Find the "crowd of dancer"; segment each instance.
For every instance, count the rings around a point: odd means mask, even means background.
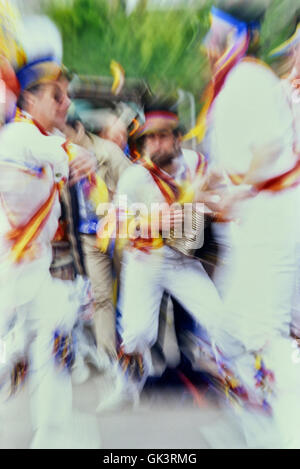
[[[0,337],[5,353],[0,361],[0,390],[5,402],[25,381],[29,384],[34,436],[31,447],[49,447],[49,428],[56,439],[51,445],[63,447],[67,435],[72,433],[72,382],[82,382],[89,378],[89,362],[113,380],[113,390],[101,398],[96,411],[119,410],[123,404],[137,404],[146,380],[153,371],[157,356],[164,362],[161,338],[164,334],[163,318],[167,303],[172,304],[177,338],[181,354],[194,366],[208,370],[235,412],[239,412],[241,428],[250,447],[300,447],[298,420],[300,416],[300,370],[295,355],[300,335],[300,220],[298,207],[300,199],[300,31],[297,14],[293,20],[295,31],[291,38],[272,52],[272,68],[254,57],[259,44],[259,24],[271,1],[216,1],[211,13],[211,28],[204,41],[213,73],[205,94],[205,102],[195,128],[184,134],[174,101],[152,96],[138,113],[112,114],[93,131],[68,112],[71,102],[68,93],[73,78],[62,64],[62,42],[56,27],[47,17],[22,17],[3,0],[1,4],[1,77],[5,90],[0,138]],[[188,149],[185,143],[194,136],[201,140],[202,153]],[[210,242],[219,249],[210,252]]]

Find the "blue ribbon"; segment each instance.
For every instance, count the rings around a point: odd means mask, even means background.
[[[20,69],[16,74],[18,80],[20,84],[21,90],[25,90],[31,83],[35,83],[40,78],[41,72],[38,68],[34,68],[38,65],[49,62],[56,62],[59,66],[59,62],[52,56],[48,56],[46,57],[40,58],[30,62]]]

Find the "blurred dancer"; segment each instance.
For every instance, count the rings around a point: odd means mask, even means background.
[[[175,108],[175,104],[167,100],[163,101],[156,100],[146,106],[145,113],[145,124],[139,128],[135,134],[136,143],[139,147],[142,154],[149,157],[158,152],[168,152],[178,154],[180,159],[182,173],[190,171],[195,172],[198,165],[202,165],[201,171],[204,177],[207,165],[204,156],[188,149],[182,148],[181,143],[181,132],[178,114]],[[180,362],[177,367],[184,369],[191,367],[194,361],[195,343],[191,339],[196,330],[196,324],[191,317],[174,297],[171,297],[174,314],[174,326],[180,353]],[[162,347],[164,341],[165,329],[168,300],[167,294],[162,304],[158,334],[158,341],[151,350],[154,368],[153,372],[158,372],[166,367],[165,359]],[[177,122],[176,126],[170,117],[171,115]]]
[[[89,302],[88,297],[90,292],[87,279],[79,230],[79,209],[76,185],[82,178],[87,176],[96,169],[97,162],[95,157],[92,153],[77,145],[67,145],[67,149],[72,147],[73,156],[69,163],[69,180],[60,190],[61,215],[59,219],[59,225],[52,243],[53,257],[50,269],[51,275],[62,280],[76,280],[80,284],[81,280],[85,277],[85,285],[86,297],[85,301]],[[90,371],[83,358],[98,368],[103,369],[104,364],[97,355],[94,335],[90,326],[93,321],[93,315],[87,306],[84,314],[78,317],[73,332],[74,339],[77,345],[75,362],[72,367],[72,381],[78,384],[83,382],[89,377]],[[59,89],[60,97],[52,126],[48,134],[59,136],[65,140],[67,136],[61,131],[65,129],[68,110],[71,103],[68,93],[69,84],[72,78],[71,73],[63,66],[56,83]],[[78,143],[76,138],[72,139],[68,140],[74,144]]]
[[[82,251],[77,225],[78,204],[76,191],[75,180],[79,180],[84,173],[86,175],[96,167],[95,158],[93,162],[90,154],[81,150],[80,154],[75,158],[81,160],[76,168],[75,161],[70,162],[70,176],[68,184],[64,185],[60,195],[60,199],[62,211],[59,223],[59,227],[52,243],[53,249],[53,259],[50,270],[53,277],[70,280],[74,280],[79,275],[85,276],[85,270]],[[71,103],[68,93],[69,84],[72,79],[72,75],[64,66],[57,82],[61,91],[61,99],[56,114],[55,125],[51,132],[55,135],[58,135],[64,138],[66,137],[62,130],[66,123],[68,110]],[[85,169],[79,175],[78,169]]]
[[[222,307],[216,290],[200,262],[165,244],[165,240],[169,235],[165,231],[169,225],[174,229],[182,227],[183,219],[182,207],[172,207],[173,203],[192,203],[195,197],[195,186],[200,185],[203,178],[202,171],[204,162],[201,156],[184,161],[178,151],[171,151],[160,147],[157,151],[153,151],[150,157],[146,156],[141,163],[134,165],[126,171],[119,181],[118,190],[118,198],[127,197],[128,207],[138,207],[141,212],[145,209],[149,217],[145,213],[141,220],[130,220],[140,233],[132,236],[128,247],[124,252],[124,262],[122,266],[119,307],[121,314],[121,330],[122,342],[119,360],[120,373],[114,392],[98,407],[99,411],[130,401],[135,403],[149,373],[149,348],[156,342],[160,305],[165,290],[180,302],[184,307],[210,334],[218,328]],[[168,138],[172,139],[172,129],[178,128],[178,118],[175,113],[160,113],[158,120],[168,119]],[[155,205],[169,209],[160,216],[157,212],[149,214]],[[159,222],[155,232],[151,233],[151,224],[155,219]]]
[[[288,69],[288,74],[282,81],[283,86],[288,98],[289,103],[293,113],[294,123],[295,139],[294,148],[299,158],[300,156],[300,23],[298,23],[294,35],[282,45],[273,50],[270,54],[273,60],[275,65],[279,64],[280,69],[285,73]],[[293,303],[291,331],[295,337],[300,338],[300,245],[298,240],[297,246],[297,272],[295,294]],[[300,219],[299,221],[299,228],[300,226]]]
[[[82,208],[86,212],[82,205],[83,194],[79,190],[83,183],[88,183],[87,178],[96,171],[98,162],[94,153],[90,148],[86,148],[85,143],[90,142],[81,123],[77,121],[67,124],[67,113],[71,102],[68,95],[69,87],[72,77],[69,71],[64,67],[58,81],[59,86],[62,93],[62,98],[56,114],[55,125],[53,131],[54,135],[59,135],[76,145],[76,157],[70,163],[70,179],[69,184],[65,185],[61,193],[61,202],[63,215],[60,221],[60,228],[55,238],[54,260],[51,266],[52,275],[62,278],[66,273],[69,279],[79,276],[85,276],[90,273],[87,257],[84,252],[83,240],[81,234],[82,221],[80,215]],[[109,362],[106,354],[102,352],[102,341],[97,352],[94,328],[94,314],[84,319],[79,319],[75,326],[74,332],[78,346],[75,360],[72,370],[72,379],[74,383],[79,384],[87,380],[90,374],[90,370],[87,363],[93,364],[100,372],[107,368]],[[101,337],[115,337],[115,322],[112,315],[110,320],[112,327],[100,327]],[[105,303],[105,297],[111,297],[112,285],[107,286],[104,281],[100,302]],[[98,308],[98,286],[103,284],[97,281],[97,285],[93,287],[93,298],[95,299],[96,313]],[[115,340],[111,340],[111,350],[115,349]],[[79,191],[81,196],[79,201]]]
[[[8,0],[0,0],[0,7],[1,26],[0,31],[0,85],[1,83],[0,92],[1,96],[0,103],[0,124],[2,125],[14,116],[16,102],[20,87],[19,83],[15,74],[15,68],[23,64],[24,62],[24,53],[20,43],[22,34],[21,33],[21,19],[19,13]]]
[[[25,28],[23,33],[24,63],[17,69],[17,77],[20,87],[17,110],[13,122],[4,127],[0,134],[1,192],[1,235],[1,269],[0,274],[1,294],[0,334],[7,347],[8,358],[1,370],[2,378],[11,373],[10,393],[14,392],[27,374],[30,381],[30,398],[33,428],[36,433],[31,448],[78,446],[73,438],[72,415],[72,391],[69,370],[74,357],[74,351],[71,334],[80,304],[80,296],[77,292],[74,284],[52,279],[49,270],[52,258],[51,241],[55,234],[60,213],[59,188],[68,178],[68,156],[65,149],[65,140],[51,135],[62,94],[57,79],[60,73],[61,47],[60,35],[54,25],[45,17],[33,17],[24,22]]]
[[[258,35],[252,33],[253,21],[258,21],[268,2],[231,2],[224,0],[217,2],[218,8],[213,8],[211,29],[206,39],[206,44],[213,69],[213,80],[208,91],[205,111],[209,110],[213,125],[211,141],[211,153],[232,183],[231,190],[223,194],[221,209],[231,221],[231,253],[228,265],[221,268],[219,274],[224,282],[223,297],[226,318],[223,339],[218,343],[219,365],[226,379],[230,381],[228,367],[232,366],[236,375],[232,387],[248,398],[253,406],[262,410],[252,414],[246,411],[240,414],[248,444],[252,446],[300,446],[299,435],[297,430],[299,399],[299,373],[292,359],[293,348],[289,335],[292,301],[296,268],[295,255],[297,232],[295,218],[297,211],[297,192],[293,186],[298,183],[299,164],[293,149],[294,138],[292,114],[279,80],[268,66],[252,58],[245,57],[252,38]],[[202,114],[198,124],[198,132],[205,126],[206,115]],[[264,412],[272,412],[273,418],[267,418]]]
[[[96,233],[99,218],[96,212],[97,206],[87,199],[86,181],[82,180],[77,185],[77,193],[79,208],[79,224],[78,229],[82,246],[85,266],[92,285],[95,303],[95,312],[94,321],[99,360],[108,367],[109,363],[108,359],[115,360],[117,356],[116,347],[116,316],[113,296],[114,276],[119,276],[120,264],[117,251],[104,253],[97,248]],[[77,120],[72,131],[71,127],[65,128],[65,132],[72,140],[95,155],[98,164],[96,173],[101,183],[101,199],[99,203],[110,203],[114,197],[119,179],[124,172],[131,164],[119,147],[114,143],[86,131],[81,123]]]

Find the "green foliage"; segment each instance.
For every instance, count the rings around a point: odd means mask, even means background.
[[[140,0],[139,7],[128,16],[121,0],[58,0],[53,0],[48,12],[62,32],[64,43],[64,61],[67,66],[79,73],[105,75],[110,75],[110,63],[113,58],[121,64],[126,72],[126,76],[146,79],[154,91],[158,90],[172,92],[179,88],[189,90],[198,98],[209,77],[206,57],[201,48],[202,41],[209,28],[209,11],[213,1],[199,2],[202,6],[197,11],[188,9],[178,10],[163,10],[155,11],[146,9],[147,0]],[[260,55],[267,61],[269,51],[283,41],[291,34],[293,26],[291,19],[300,0],[274,0],[267,13],[262,29]]]
[[[62,32],[64,44],[64,61],[67,66],[79,73],[106,75],[110,74],[110,63],[112,59],[121,63],[125,70],[128,77],[145,78],[154,90],[162,87],[171,92],[180,87],[199,95],[203,86],[202,70],[206,65],[206,58],[200,47],[203,36],[208,29],[208,6],[197,12],[188,10],[148,11],[141,1],[139,7],[127,17],[121,2],[114,2],[114,7],[106,0],[75,0],[63,5],[58,1],[52,3],[48,12]]]

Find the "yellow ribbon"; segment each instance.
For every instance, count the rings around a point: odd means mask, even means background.
[[[125,78],[125,72],[123,68],[119,63],[114,60],[112,60],[110,66],[110,70],[112,75],[114,79],[111,90],[114,95],[115,95],[119,94],[124,84]]]

